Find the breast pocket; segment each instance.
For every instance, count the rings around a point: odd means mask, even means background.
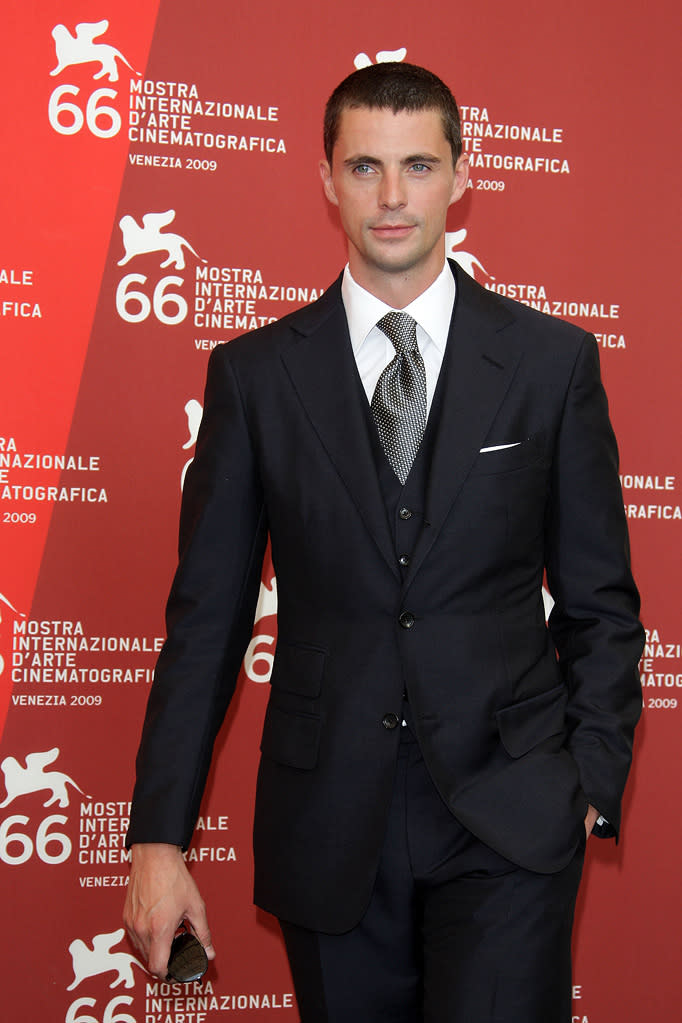
[[[481,450],[472,468],[470,475],[489,475],[517,471],[535,464],[543,458],[544,450],[544,433],[537,433],[519,442],[514,443],[508,446],[501,442],[497,444],[492,441]]]

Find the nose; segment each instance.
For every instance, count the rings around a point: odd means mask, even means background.
[[[406,204],[406,198],[403,179],[399,170],[394,170],[389,168],[385,170],[382,177],[379,195],[379,203],[383,208],[390,209],[398,209]]]

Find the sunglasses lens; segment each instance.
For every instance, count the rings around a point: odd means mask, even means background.
[[[183,983],[187,983],[199,980],[207,970],[208,960],[204,948],[195,936],[187,932],[183,932],[175,937],[171,946],[171,952],[168,964],[168,979]]]

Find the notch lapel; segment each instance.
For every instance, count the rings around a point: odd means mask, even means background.
[[[400,578],[384,502],[380,487],[364,411],[361,402],[366,400],[353,355],[341,294],[340,277],[318,303],[306,309],[294,328],[300,336],[282,355],[287,372],[313,427],[382,555],[396,578]]]
[[[515,374],[521,355],[509,332],[503,331],[513,320],[513,314],[462,271],[456,270],[457,294],[448,339],[448,347],[443,368],[445,374],[440,419],[437,424],[425,499],[425,524],[415,549],[405,581],[406,591],[436,539],[482,446]]]

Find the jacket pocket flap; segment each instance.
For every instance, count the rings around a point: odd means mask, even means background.
[[[284,643],[278,641],[272,675],[271,684],[274,688],[307,697],[316,698],[320,693],[326,655],[324,650],[313,646]]]
[[[518,758],[546,739],[563,731],[565,726],[565,712],[568,696],[566,688],[563,684],[548,691],[500,709],[495,713],[499,732],[503,745],[511,757]]]
[[[263,755],[285,765],[301,769],[312,769],[317,762],[321,727],[321,720],[318,715],[306,714],[284,711],[270,702],[266,714],[260,748]]]

